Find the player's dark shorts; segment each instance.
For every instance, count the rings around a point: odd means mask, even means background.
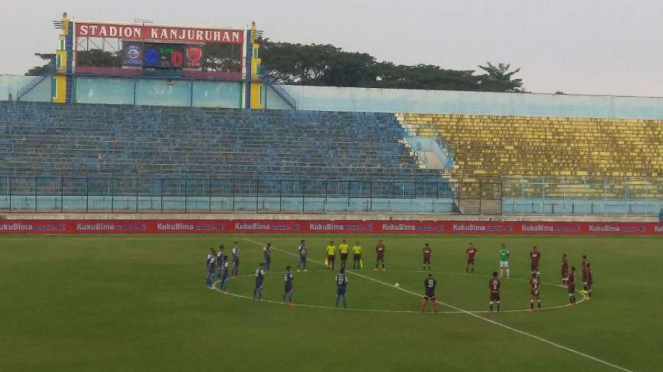
[[[586,272],[583,271],[582,276],[583,283],[584,282],[588,281],[587,280],[587,276],[588,276]]]
[[[589,281],[585,282],[585,284],[588,290],[591,289],[592,285],[593,285],[593,281]]]
[[[567,278],[568,276],[568,269],[563,269],[561,272],[561,277],[563,278]]]
[[[475,259],[468,259],[467,261],[467,265],[474,265],[475,263]]]
[[[356,261],[360,261],[361,259],[361,254],[354,254],[353,256],[353,260]]]
[[[263,281],[261,280],[256,280],[255,285],[256,288],[261,288],[263,285]]]
[[[265,255],[264,258],[264,262],[266,263],[270,263],[271,261],[271,255]]]
[[[429,291],[427,290],[424,296],[424,299],[429,300],[435,300],[436,298],[435,292],[433,291]]]
[[[342,261],[346,261],[348,256],[348,254],[346,253],[342,253],[341,252],[340,257]]]
[[[531,295],[534,296],[538,297],[540,295],[540,291],[538,290],[531,290]]]
[[[380,262],[384,262],[384,256],[377,256],[377,261]]]
[[[572,284],[567,284],[568,293],[571,294],[575,292],[575,283],[570,283]]]
[[[335,261],[335,255],[328,255],[327,259],[329,260],[327,261],[333,262],[331,261]]]
[[[337,290],[337,295],[344,296],[346,295],[346,287],[338,287]]]
[[[490,297],[490,301],[500,301],[500,293],[498,292],[492,292],[491,290]]]
[[[293,291],[293,285],[285,285],[284,292],[287,293],[292,293]]]
[[[299,262],[304,263],[306,263],[306,256],[300,256],[299,258]]]
[[[431,257],[424,257],[423,262],[425,264],[430,264],[431,259],[429,258]]]
[[[235,266],[239,265],[240,261],[239,258],[233,258],[233,263]]]
[[[539,271],[539,265],[537,265],[531,264],[531,271]]]

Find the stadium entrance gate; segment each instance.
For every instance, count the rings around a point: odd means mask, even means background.
[[[460,214],[480,215],[478,214],[489,215],[502,215],[502,204],[503,188],[501,182],[487,181],[479,181],[475,182],[463,182],[458,184],[457,197],[457,203]]]

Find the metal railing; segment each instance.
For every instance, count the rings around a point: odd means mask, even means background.
[[[20,89],[18,90],[16,100],[18,101],[29,92],[46,79],[51,76],[52,76],[55,71],[55,60],[51,59],[45,72],[38,76],[35,76],[33,79]]]
[[[0,176],[0,212],[47,212],[154,213],[325,213],[379,212],[400,213],[452,213],[457,209],[454,197],[457,186],[444,180],[418,181],[381,181],[359,180],[342,181],[326,180],[251,178],[190,178],[118,177]]]
[[[275,83],[271,79],[268,74],[268,70],[263,67],[263,74],[259,75],[262,82],[270,88],[290,107],[294,110],[297,110],[297,103],[294,97],[293,97],[284,89],[279,85]]]
[[[594,182],[578,183],[542,178],[507,178],[461,182],[443,178],[412,180],[348,180],[279,178],[272,176],[182,177],[128,176],[38,176],[0,175],[0,213],[26,212],[44,213],[53,212],[148,213],[382,213],[494,215],[505,214],[590,214],[656,215],[663,206],[663,183],[615,179]]]

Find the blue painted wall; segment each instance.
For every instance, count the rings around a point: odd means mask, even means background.
[[[475,114],[514,116],[540,116],[563,117],[657,119],[663,119],[663,98],[571,95],[533,94],[467,92],[352,88],[297,86],[284,86],[285,90],[297,100],[298,109],[309,110],[422,113]]]
[[[11,94],[12,100],[16,99],[18,91],[34,79],[35,79],[35,76],[1,75],[0,76],[0,101],[7,101]],[[51,102],[51,79],[47,78],[25,95],[21,100],[25,101],[40,102]]]
[[[151,79],[140,79],[136,81],[136,105],[161,106],[190,106],[191,102],[190,91],[190,81],[173,80],[169,83],[163,80]]]
[[[199,107],[226,108],[240,108],[241,92],[241,83],[223,83],[203,81],[195,81],[193,88],[193,98],[194,106]]]
[[[92,78],[78,77],[76,80],[76,93],[75,102],[79,103],[102,104],[133,104],[133,81],[126,79],[104,78]]]
[[[663,97],[635,97],[568,95],[496,93],[352,88],[298,86],[284,86],[285,90],[297,100],[299,110],[326,111],[429,113],[522,116],[653,119],[663,119]],[[176,80],[170,86],[165,80],[149,79],[95,78],[77,77],[76,101],[82,103],[133,104],[133,84],[136,83],[136,105],[187,106],[191,103],[191,89],[188,81]],[[204,107],[240,108],[241,82],[229,82],[195,81],[193,89],[193,105]],[[7,100],[9,92],[15,97],[18,90],[30,81],[31,77],[6,75],[0,75],[0,100]],[[27,101],[50,101],[50,82],[47,80],[23,98]],[[289,109],[276,94],[267,88],[266,98],[268,109]]]

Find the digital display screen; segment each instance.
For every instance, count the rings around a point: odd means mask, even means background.
[[[186,68],[199,69],[203,67],[204,57],[204,49],[202,45],[166,44],[154,43],[124,42],[122,53],[122,65],[126,67],[142,67],[166,69],[177,69]]]
[[[144,44],[143,61],[143,66],[150,67],[172,69],[176,69],[184,67],[184,52],[185,46],[177,44]]]
[[[142,66],[143,54],[143,48],[142,43],[127,43],[125,42],[123,46],[122,63],[123,66]]]

